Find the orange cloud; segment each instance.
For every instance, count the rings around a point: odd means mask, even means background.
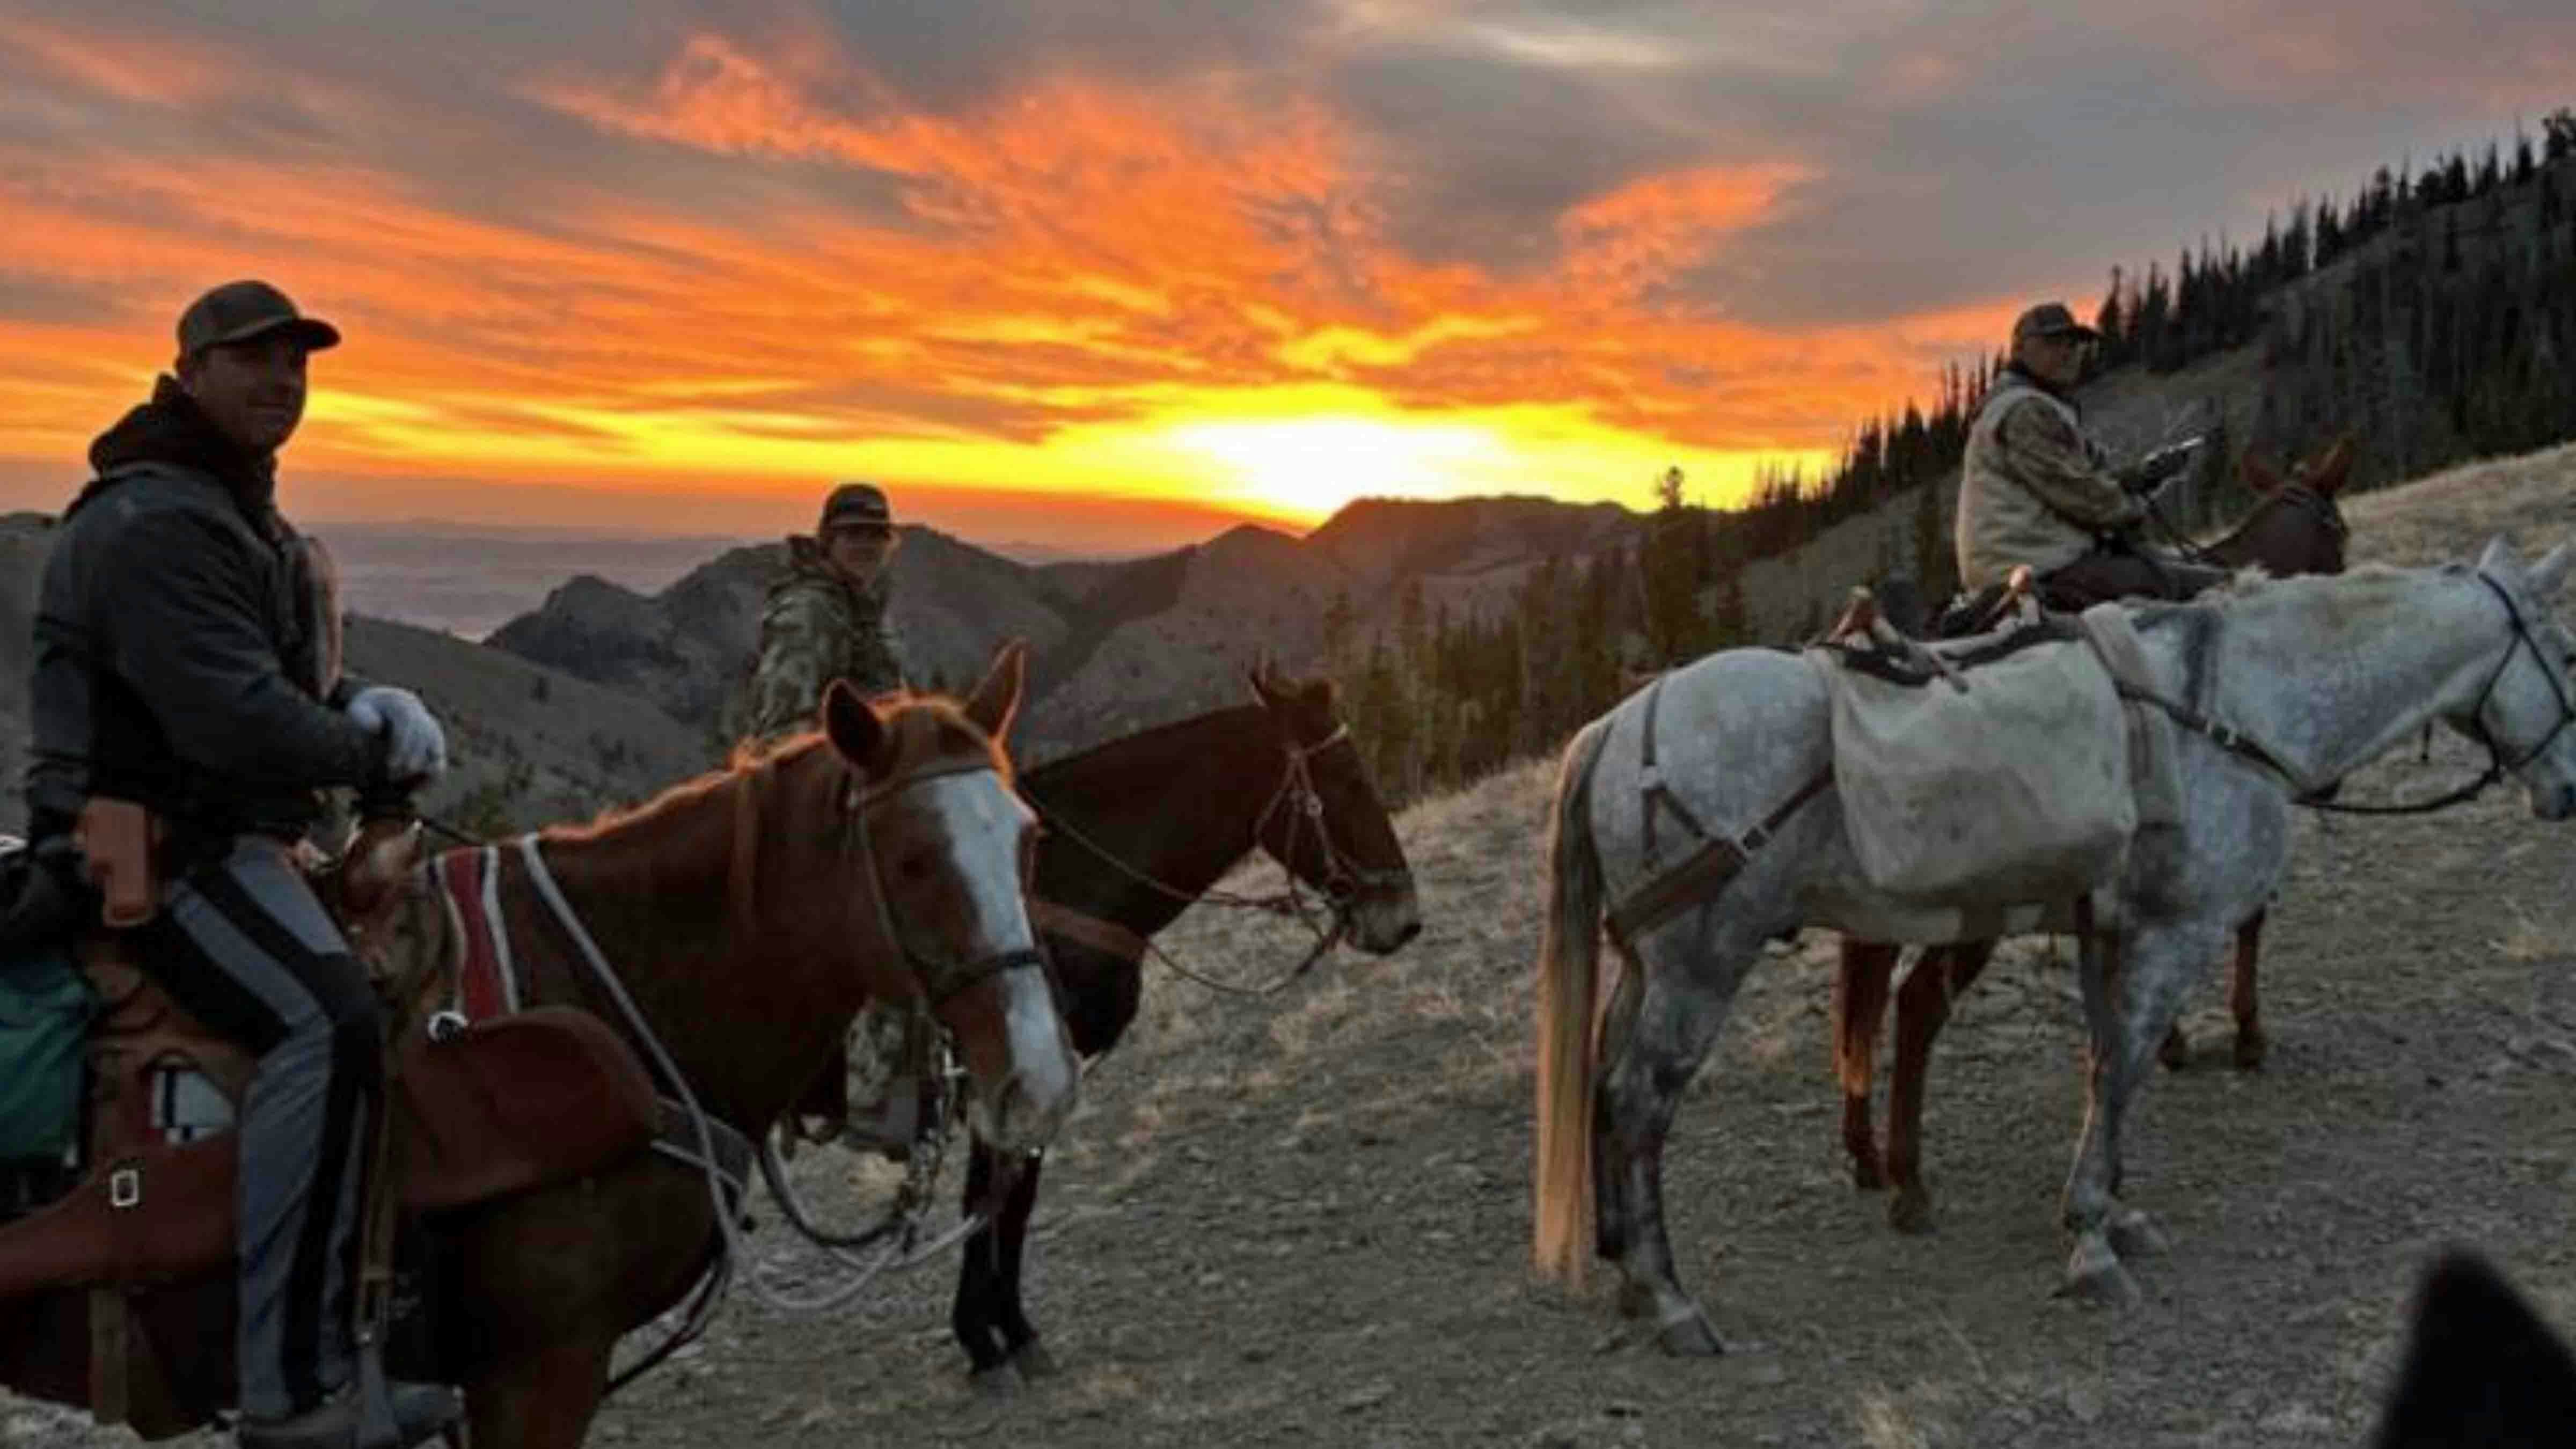
[[[1554,263],[1515,276],[1408,256],[1372,198],[1369,150],[1319,105],[1254,94],[1222,77],[1142,91],[1063,77],[953,117],[909,111],[826,47],[769,51],[707,33],[640,82],[567,75],[518,83],[519,95],[651,155],[730,158],[766,189],[732,212],[562,174],[543,217],[480,214],[414,177],[337,154],[60,157],[0,133],[0,200],[12,213],[13,267],[31,276],[111,290],[126,306],[99,322],[0,322],[0,460],[71,460],[163,362],[169,317],[204,284],[264,274],[348,329],[349,345],[317,363],[317,399],[292,459],[306,473],[631,486],[636,499],[687,487],[797,497],[830,477],[866,474],[915,490],[1154,500],[1311,522],[1354,494],[1529,491],[1643,502],[1653,473],[1677,460],[1715,501],[1734,496],[1763,457],[1819,461],[1853,419],[1926,382],[1936,361],[1998,335],[1990,310],[1792,337],[1768,333],[1659,297],[1659,288],[1722,256],[1729,236],[1777,217],[1811,170],[1782,161],[1641,176],[1564,214]],[[110,98],[163,105],[140,56],[63,73]],[[886,181],[882,207],[794,180],[798,166]]]

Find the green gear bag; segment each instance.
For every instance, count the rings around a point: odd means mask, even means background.
[[[95,1004],[91,987],[67,950],[52,946],[0,961],[0,1159],[59,1161],[72,1146],[79,1131],[84,1080],[84,1042]]]

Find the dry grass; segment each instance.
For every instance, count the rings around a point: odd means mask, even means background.
[[[2527,555],[2576,537],[2576,443],[2517,457],[2490,460],[2464,465],[2415,482],[2353,498],[2343,508],[2352,526],[2352,559],[2408,565],[2473,558],[2488,538],[2501,533]]]

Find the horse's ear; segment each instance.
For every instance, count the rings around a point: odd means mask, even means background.
[[[1299,693],[1300,701],[1316,711],[1329,711],[1335,707],[1337,689],[1329,676],[1320,675],[1300,686]]]
[[[2241,470],[2246,482],[2256,493],[2268,495],[2277,491],[2282,485],[2282,479],[2250,449],[2242,459]]]
[[[1246,678],[1258,701],[1266,707],[1276,705],[1277,687],[1268,656],[1265,652],[1256,656],[1253,662],[1246,670]]]
[[[2514,566],[2514,554],[2504,535],[2500,533],[2491,537],[2481,552],[2476,567],[2482,572],[2509,570]]]
[[[2571,560],[2576,558],[2569,543],[2560,543],[2529,568],[2527,577],[2538,600],[2545,609],[2551,607],[2566,578]]]
[[[1019,710],[1025,678],[1026,642],[1015,638],[1001,645],[986,675],[963,705],[965,715],[997,743],[1005,740]]]
[[[2339,437],[2310,472],[2308,483],[2321,496],[2332,497],[2344,483],[2354,458],[2354,438],[2349,432]]]
[[[826,689],[819,710],[822,729],[832,747],[852,765],[864,771],[870,770],[886,744],[887,732],[884,719],[847,679],[835,678]]]

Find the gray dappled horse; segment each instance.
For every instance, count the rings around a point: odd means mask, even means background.
[[[2122,1121],[2190,982],[2276,886],[2286,861],[2292,798],[2374,759],[2435,718],[2486,744],[2498,770],[2519,775],[2540,818],[2576,814],[2576,731],[2571,731],[2570,638],[2548,608],[2569,568],[2565,546],[2525,570],[2499,538],[2473,567],[2368,568],[2336,578],[2242,581],[2193,603],[2142,608],[2134,619],[2157,676],[2188,682],[2174,706],[2216,728],[2173,730],[2185,805],[2182,824],[2140,829],[2120,870],[2073,907],[2084,931],[2080,975],[2091,1050],[2087,1112],[2063,1202],[2073,1240],[2066,1288],[2100,1302],[2129,1303],[2138,1292],[2121,1261],[2161,1242],[2145,1214],[2120,1203]],[[1620,1266],[1624,1312],[1654,1315],[1665,1348],[1689,1354],[1720,1351],[1714,1327],[1677,1281],[1661,1203],[1661,1151],[1679,1097],[1722,1025],[1740,978],[1765,941],[1806,924],[1869,932],[1886,904],[1862,881],[1831,788],[1783,812],[1832,762],[1826,688],[1807,661],[1792,653],[1744,648],[1711,655],[1666,677],[1656,740],[1661,789],[1718,836],[1778,822],[1704,906],[1672,913],[1627,940],[1606,1018],[1596,992],[1603,916],[1649,879],[1646,817],[1659,798],[1640,741],[1650,695],[1637,693],[1580,731],[1565,751],[1553,810],[1548,915],[1540,962],[1534,1256],[1542,1271],[1579,1281],[1587,1248]]]

